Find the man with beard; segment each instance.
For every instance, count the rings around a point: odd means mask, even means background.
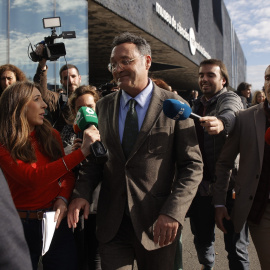
[[[47,108],[48,114],[47,118],[49,119],[52,124],[54,128],[61,132],[63,128],[66,124],[72,124],[73,117],[69,107],[67,103],[69,96],[80,86],[81,80],[81,76],[78,69],[75,65],[68,64],[61,67],[60,72],[59,70],[60,81],[63,87],[63,94],[62,91],[58,91],[54,92],[47,89],[47,72],[48,68],[46,64],[46,59],[43,58],[39,63],[36,73],[34,77],[34,82],[41,84],[42,97],[48,106]],[[39,56],[41,49],[43,45],[40,45],[41,47],[38,47],[36,51]]]
[[[199,77],[198,82],[203,96],[195,101],[193,107],[193,112],[201,116],[200,120],[195,122],[196,129],[200,148],[202,155],[204,164],[203,179],[199,186],[198,191],[191,205],[189,212],[191,228],[194,237],[194,241],[199,261],[202,265],[202,269],[212,269],[214,265],[215,259],[214,243],[215,239],[215,208],[212,202],[211,186],[215,180],[215,164],[228,135],[232,131],[235,121],[235,113],[239,110],[243,108],[239,96],[226,88],[229,84],[228,72],[223,62],[216,59],[208,59],[200,63],[199,70]],[[228,232],[224,234],[225,248],[228,253],[229,264],[229,268],[234,270],[249,269],[249,264],[247,248],[248,242],[248,232],[246,226],[241,233],[235,234],[231,223],[229,221],[226,227]],[[230,211],[233,203],[232,192],[232,187],[226,189],[228,199],[226,204]]]
[[[240,159],[239,168],[235,183],[235,204],[231,214],[226,207],[221,207],[216,209],[216,224],[222,231],[226,230],[223,222],[232,219],[234,226],[236,232],[240,232],[244,225],[247,219],[251,236],[258,254],[262,270],[268,270],[270,263],[270,202],[269,198],[270,190],[270,168],[269,164],[270,154],[270,108],[269,104],[270,100],[270,65],[265,70],[265,80],[264,84],[266,96],[265,101],[246,110],[237,113],[235,127],[233,132],[229,137],[221,153],[216,166],[216,182],[214,186],[214,204],[226,205],[226,187],[229,182],[230,169],[232,168],[234,159],[240,152]]]

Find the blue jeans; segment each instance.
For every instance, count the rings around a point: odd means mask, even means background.
[[[58,229],[56,229],[49,249],[45,255],[42,258],[43,270],[77,270],[77,257],[74,239],[73,235],[72,230],[68,228],[67,221],[65,217],[61,222],[61,223]],[[33,270],[37,269],[42,250],[42,221],[35,219],[21,219],[23,225],[25,237],[30,251],[31,260],[32,262]]]
[[[214,241],[215,243],[215,210],[212,204],[212,196],[201,196],[197,193],[193,201],[189,212],[190,216],[190,220],[191,230],[194,236],[194,242],[200,264],[202,264],[206,269],[210,269],[214,266],[215,260]],[[224,235],[225,249],[228,253],[229,269],[234,270],[245,270],[249,269],[249,261],[247,247],[249,243],[248,236],[248,228],[246,223],[245,225],[240,233],[235,233],[233,226],[232,221],[224,220],[224,225],[228,233]],[[226,206],[230,215],[230,213],[234,202],[231,191],[228,191],[227,198],[227,202]]]

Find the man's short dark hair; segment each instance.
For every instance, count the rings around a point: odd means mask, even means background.
[[[238,85],[237,90],[237,94],[240,95],[241,95],[241,92],[251,87],[252,85],[248,83],[244,82],[242,82]]]
[[[62,76],[61,75],[63,71],[74,68],[75,69],[77,70],[78,74],[79,75],[80,75],[79,70],[76,66],[71,64],[66,64],[68,65],[63,65],[60,70],[59,73],[60,79],[62,79]]]
[[[125,43],[132,43],[136,45],[136,47],[142,56],[143,55],[150,55],[151,57],[151,48],[148,42],[142,37],[128,32],[125,32],[115,37],[112,44],[112,48],[113,48],[118,45]]]
[[[203,61],[202,61],[199,66],[200,67],[206,65],[215,65],[220,67],[220,72],[222,77],[225,78],[226,82],[224,85],[224,87],[228,87],[229,85],[229,77],[227,69],[225,65],[221,60],[217,59],[207,59]]]

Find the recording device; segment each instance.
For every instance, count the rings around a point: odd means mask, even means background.
[[[96,127],[98,126],[98,120],[97,116],[95,112],[92,108],[86,107],[82,107],[78,110],[74,123],[73,128],[75,133],[77,134],[77,138],[83,138],[83,131],[92,125]],[[97,141],[90,145],[90,150],[94,159],[95,162],[99,164],[104,163],[108,160],[108,152],[104,145],[99,141]]]
[[[100,91],[103,97],[109,94],[115,92],[111,90],[115,87],[117,87],[117,84],[115,83],[106,83],[104,84],[103,84],[98,87],[98,91]]]
[[[29,44],[28,49],[28,55],[30,59],[34,62],[42,61],[40,60],[44,58],[51,61],[56,61],[59,57],[67,55],[66,54],[65,45],[63,42],[57,43],[55,43],[55,39],[59,38],[68,39],[72,38],[76,38],[76,34],[75,31],[64,31],[59,35],[56,34],[56,27],[61,27],[61,21],[60,17],[51,17],[47,18],[43,18],[43,25],[44,29],[51,28],[52,33],[51,36],[45,37],[44,40],[35,45],[36,49],[39,44],[43,44],[44,46],[42,52],[38,53],[34,50],[31,43]],[[29,49],[31,45],[32,53],[31,51],[29,55]]]
[[[198,115],[193,113],[192,114],[192,109],[186,104],[178,100],[172,99],[168,99],[163,102],[163,111],[166,116],[174,120],[186,120],[187,118],[191,118],[195,120],[198,120],[202,117]]]

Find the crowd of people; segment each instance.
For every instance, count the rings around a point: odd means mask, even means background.
[[[249,269],[248,245],[250,232],[263,270],[268,269],[270,264],[269,243],[269,213],[270,171],[267,166],[270,137],[270,66],[266,69],[264,90],[255,92],[251,101],[251,84],[244,82],[240,83],[236,92],[229,91],[229,77],[227,69],[223,62],[217,59],[208,59],[201,62],[198,71],[198,90],[192,90],[188,103],[162,79],[148,77],[152,59],[150,45],[144,38],[127,32],[114,37],[109,66],[113,79],[111,84],[115,87],[103,97],[93,85],[82,85],[78,68],[72,64],[64,65],[59,72],[62,88],[55,92],[47,89],[47,61],[41,57],[33,82],[29,82],[23,72],[13,64],[0,65],[0,178],[1,194],[0,199],[2,224],[0,266],[6,269],[37,269],[41,259],[44,269],[96,270],[133,269],[135,262],[139,270],[182,269],[181,236],[185,218],[189,217],[196,250],[201,269],[213,269],[215,264],[215,225],[224,232],[225,248],[228,254],[228,268],[232,270]],[[176,121],[164,115],[162,108],[166,99],[173,99],[190,105],[194,113],[200,116],[199,120],[188,119]],[[94,124],[83,131],[83,138],[77,137],[72,127],[80,107],[88,107],[98,115],[98,129]],[[55,211],[56,229],[48,252],[42,256],[42,217],[46,211]],[[100,163],[94,157],[92,146],[100,140],[108,150],[108,161]]]

